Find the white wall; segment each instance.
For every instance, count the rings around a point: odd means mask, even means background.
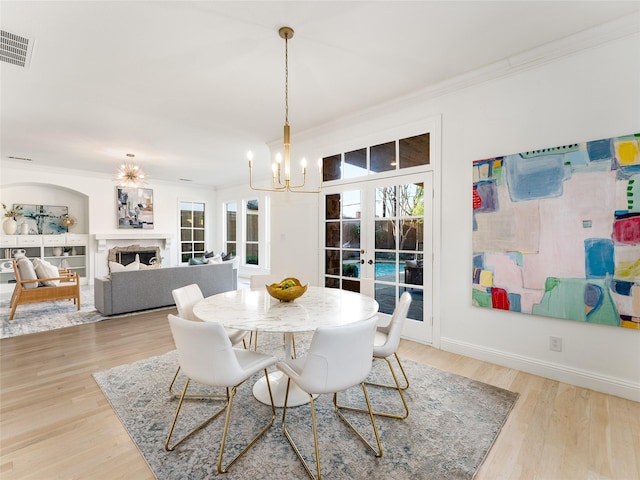
[[[291,139],[297,150],[327,155],[340,152],[343,145],[367,146],[359,141],[380,132],[397,130],[403,126],[442,115],[442,182],[440,239],[441,243],[439,290],[440,316],[434,319],[434,344],[441,348],[552,378],[640,401],[640,331],[480,308],[471,306],[472,224],[471,193],[473,160],[537,149],[640,132],[640,38],[637,34],[524,70],[506,70],[499,78],[435,97],[428,93],[423,100],[416,97],[368,111],[357,117],[334,122],[322,131]],[[277,194],[272,199],[272,271],[282,271],[311,279],[318,279],[318,199],[314,196]],[[563,337],[563,352],[549,351],[549,336]]]
[[[36,164],[18,164],[14,162],[3,162],[0,169],[0,198],[4,204],[23,203],[31,204],[36,203],[69,205],[69,214],[78,217],[79,221],[73,232],[90,234],[89,283],[96,276],[102,276],[107,273],[106,254],[97,253],[97,245],[93,238],[94,234],[117,234],[130,233],[133,239],[139,231],[135,230],[118,230],[117,225],[116,186],[111,177],[92,175],[83,172],[49,168],[45,169]],[[206,243],[208,250],[213,249],[209,245],[213,244],[219,219],[216,207],[216,192],[212,189],[150,180],[146,188],[153,188],[154,204],[154,228],[140,233],[161,233],[171,235],[170,247],[163,252],[163,265],[172,266],[178,264],[179,240],[179,201],[205,202],[206,206],[206,221],[215,228],[210,229]],[[84,196],[87,202],[77,201]]]

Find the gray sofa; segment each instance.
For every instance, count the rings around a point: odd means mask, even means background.
[[[94,297],[95,307],[102,315],[112,315],[168,306],[175,305],[171,290],[194,283],[198,284],[205,297],[237,288],[237,270],[233,268],[233,262],[226,263],[147,269],[134,271],[114,272],[107,278],[95,278],[94,289]]]

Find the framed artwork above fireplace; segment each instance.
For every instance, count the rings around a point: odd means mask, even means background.
[[[153,190],[145,188],[136,188],[116,187],[117,191],[117,217],[119,229],[154,229],[153,208]]]

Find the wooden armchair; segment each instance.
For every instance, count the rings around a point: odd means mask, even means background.
[[[13,267],[16,279],[16,284],[11,298],[10,305],[11,310],[9,320],[13,320],[16,309],[18,305],[25,304],[45,302],[57,300],[73,300],[79,311],[80,309],[80,290],[79,277],[77,273],[62,269],[57,277],[36,279],[32,280],[21,280],[20,273],[15,260],[13,260]],[[36,283],[59,280],[60,284],[56,286],[39,286],[36,288],[25,288],[25,284]]]

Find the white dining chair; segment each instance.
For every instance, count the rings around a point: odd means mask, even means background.
[[[365,381],[372,367],[373,346],[377,320],[375,316],[370,319],[342,326],[320,327],[314,333],[307,355],[296,359],[289,359],[277,363],[277,368],[289,377],[282,416],[282,431],[310,477],[321,479],[320,453],[314,396],[333,392],[333,401],[337,415],[378,458],[382,455],[382,448],[378,431],[366,388]],[[317,478],[313,473],[310,467],[303,457],[286,427],[286,419],[288,395],[292,381],[305,392],[309,393]],[[344,415],[338,406],[337,399],[338,393],[359,384],[361,386],[377,444],[377,451]]]
[[[218,458],[217,473],[226,473],[231,466],[254,445],[257,440],[271,427],[276,417],[276,412],[268,376],[267,368],[276,363],[275,357],[245,349],[238,349],[233,347],[226,332],[221,324],[212,322],[194,322],[169,314],[168,319],[178,354],[180,367],[187,377],[174,417],[165,442],[165,450],[172,451],[186,439],[208,424],[222,413],[226,413]],[[253,438],[230,462],[223,466],[224,451],[229,429],[233,401],[239,386],[250,377],[261,370],[264,371],[271,401],[271,416],[269,421]],[[226,403],[210,417],[172,445],[171,438],[191,381],[208,386],[226,388]]]
[[[409,292],[404,292],[401,296],[388,325],[377,328],[374,341],[373,354],[373,360],[385,360],[388,366],[394,381],[393,385],[377,383],[367,382],[367,385],[393,389],[398,391],[404,409],[404,413],[400,414],[385,412],[374,410],[374,414],[376,415],[399,419],[404,419],[408,417],[409,413],[409,408],[403,393],[409,386],[409,380],[397,352],[399,346],[402,329],[408,313],[412,298]],[[394,356],[404,378],[404,385],[400,385],[396,372],[390,360],[391,356]],[[362,409],[340,405],[341,409],[356,411],[366,411]]]
[[[193,312],[193,307],[204,298],[200,287],[196,284],[191,284],[186,286],[172,290],[172,295],[178,311],[178,316],[186,320],[199,321]],[[246,348],[245,338],[249,332],[228,328],[224,328],[232,344],[235,345],[242,341],[245,348]],[[180,371],[180,366],[178,366],[175,374],[170,384],[169,389],[170,393],[175,396],[180,394],[173,390],[174,385]],[[188,396],[212,396],[210,395],[199,395],[195,393]]]

